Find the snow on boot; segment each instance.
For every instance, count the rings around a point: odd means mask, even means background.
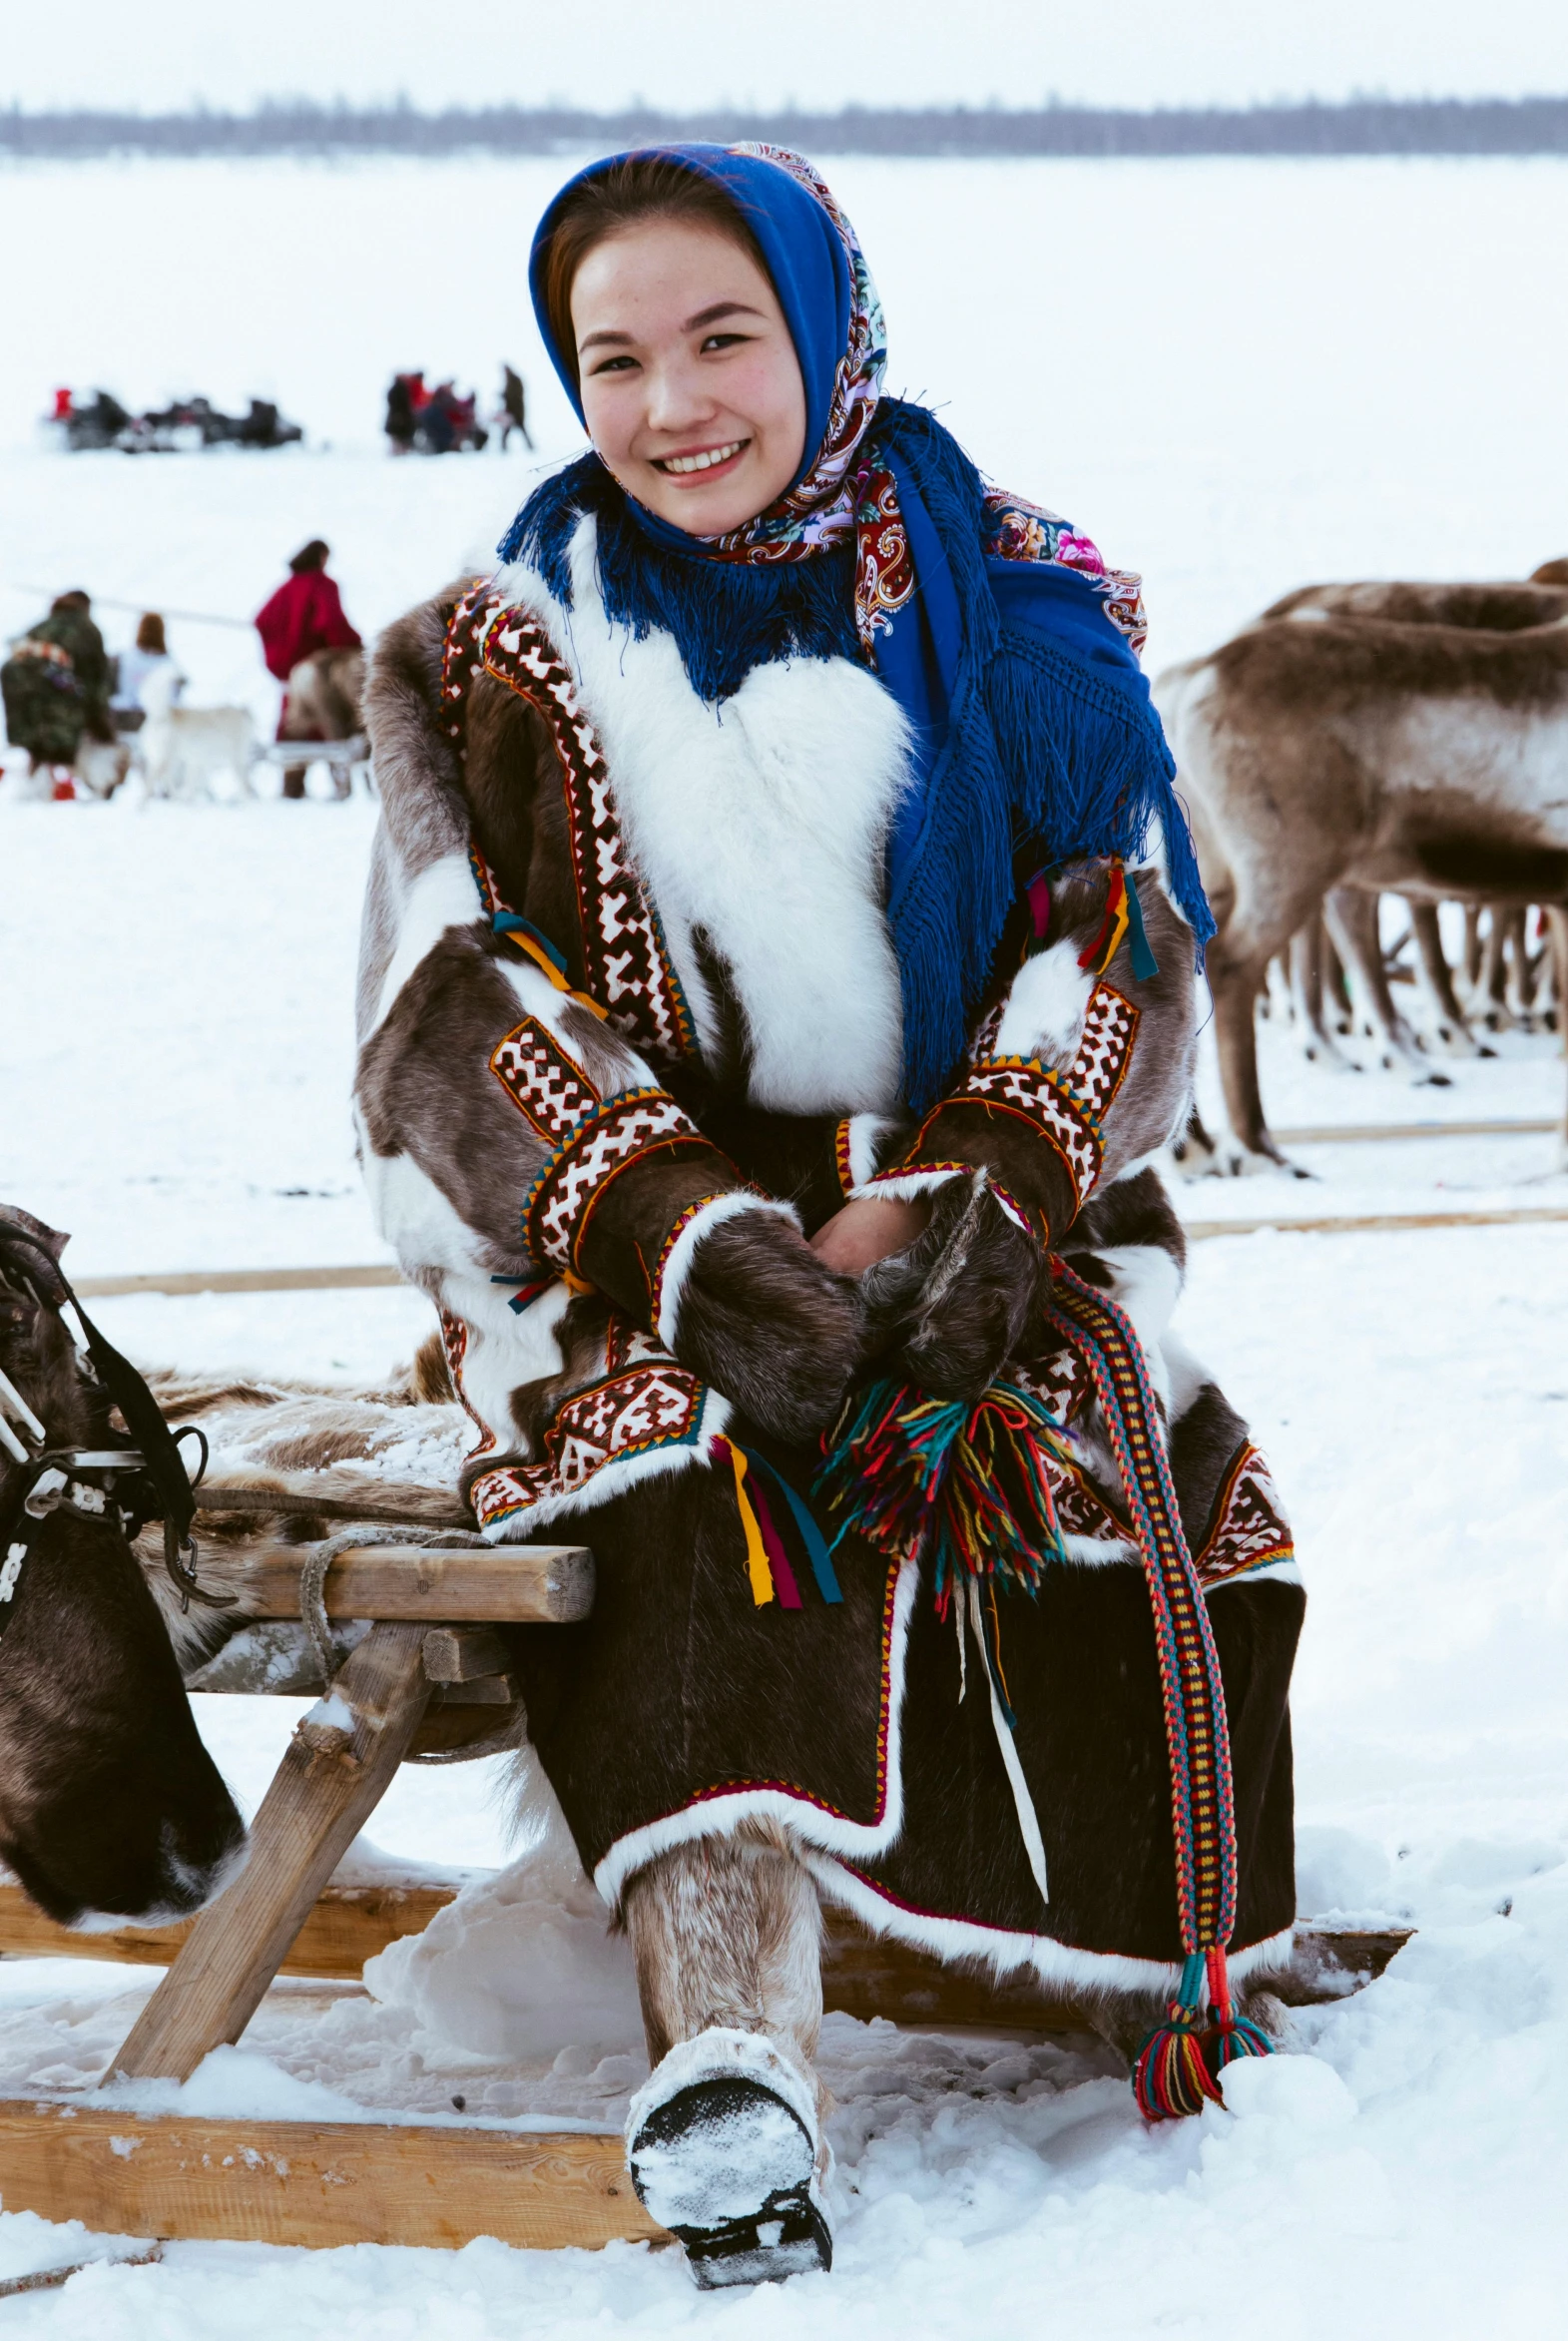
[[[627,2128],[629,2162],[636,2193],[652,2216],[682,2240],[698,2286],[707,2289],[764,2282],[831,2265],[831,2235],[820,2197],[831,2156],[819,2134],[813,2093],[805,2077],[765,2036],[716,2026],[671,2050],[632,2101]]]

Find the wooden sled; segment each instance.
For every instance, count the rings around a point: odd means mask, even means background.
[[[421,1930],[456,1891],[449,1887],[332,1887],[331,1876],[408,1754],[454,1747],[520,1709],[494,1624],[573,1621],[592,1606],[593,1558],[582,1546],[506,1546],[457,1551],[369,1545],[334,1559],[324,1581],[327,1615],[374,1621],[316,1706],[301,1719],[252,1825],[250,1863],[221,1899],[186,1926],[83,1935],[53,1926],[15,1887],[0,1887],[0,1953],[170,1964],[114,2061],[113,2077],[187,2079],[213,2048],[238,2040],[278,1974],[347,1978],[397,1937]],[[59,2221],[76,2217],[96,2231],[169,2239],[227,2239],[321,2247],[360,2242],[457,2247],[482,2234],[531,2248],[663,2238],[634,2195],[619,2135],[457,2119],[307,2123],[135,2114],[79,2101],[0,2100],[0,2202]],[[1070,2035],[1087,2029],[1083,2007],[1031,1980],[993,1981],[871,1937],[831,1913],[822,1968],[826,2009],[937,2029]],[[1280,1996],[1299,2002],[1335,1998],[1378,1975],[1407,1935],[1304,1935]],[[203,1561],[204,1579],[244,1586],[248,1613],[296,1618],[306,1546],[279,1543]]]

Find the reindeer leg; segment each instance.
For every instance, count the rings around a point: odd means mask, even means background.
[[[1557,1007],[1559,1039],[1563,1055],[1568,1060],[1568,904],[1550,904],[1545,907],[1550,936]],[[1558,1169],[1568,1170],[1568,1100],[1565,1100],[1564,1117],[1558,1139]]]
[[[1506,984],[1506,1002],[1511,1019],[1520,1030],[1528,1032],[1534,1029],[1533,1001],[1534,981],[1527,936],[1528,911],[1526,906],[1516,905],[1508,912],[1506,939],[1508,955],[1508,972]]]
[[[1222,973],[1211,959],[1211,985],[1215,1006],[1215,1027],[1226,1110],[1235,1146],[1230,1168],[1235,1175],[1270,1167],[1280,1167],[1307,1176],[1284,1157],[1266,1123],[1258,1072],[1255,1003],[1260,984],[1259,966],[1233,966]]]
[[[1546,932],[1546,963],[1542,973],[1547,1002],[1542,1019],[1558,1033],[1564,1052],[1568,1055],[1568,908],[1557,904],[1545,904],[1543,910]]]
[[[1494,902],[1488,906],[1488,927],[1484,949],[1480,989],[1484,1003],[1483,1018],[1489,1030],[1501,1030],[1508,1020],[1505,1002],[1506,968],[1506,914],[1502,906]]]
[[[1436,1034],[1450,1053],[1468,1056],[1489,1054],[1471,1033],[1458,1002],[1452,977],[1442,945],[1438,905],[1406,896],[1423,986],[1434,1014]]]
[[[1320,912],[1316,912],[1291,939],[1289,960],[1293,997],[1303,1034],[1303,1050],[1307,1060],[1336,1070],[1359,1071],[1359,1067],[1342,1051],[1327,1026],[1324,1013],[1324,931]]]
[[[1464,906],[1464,938],[1462,958],[1462,971],[1467,990],[1473,995],[1478,985],[1482,969],[1483,944],[1480,924],[1483,904],[1467,902]]]
[[[1432,1070],[1422,1059],[1416,1038],[1391,998],[1378,932],[1378,895],[1340,886],[1325,896],[1324,917],[1336,945],[1355,973],[1372,1019],[1374,1033],[1381,1030],[1384,1065],[1402,1064],[1419,1084],[1449,1086],[1448,1076]]]

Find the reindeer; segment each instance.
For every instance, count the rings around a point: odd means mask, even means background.
[[[0,1853],[33,1899],[57,1922],[87,1930],[169,1922],[192,1914],[224,1888],[244,1855],[242,1818],[198,1733],[165,1618],[132,1551],[126,1530],[160,1504],[145,1475],[156,1463],[150,1430],[162,1419],[130,1368],[82,1321],[97,1365],[123,1370],[116,1394],[133,1413],[132,1385],[147,1403],[136,1450],[115,1423],[110,1388],[79,1354],[64,1318],[72,1298],[58,1267],[66,1238],[19,1210],[0,1206]]]
[[[1526,583],[1371,581],[1320,584],[1300,588],[1271,605],[1263,618],[1366,617],[1408,624],[1442,624],[1507,633],[1568,618],[1568,560],[1544,563]],[[1541,970],[1524,952],[1525,904],[1494,904],[1483,966],[1479,922],[1483,901],[1468,904],[1465,966],[1475,1009],[1492,1031],[1507,1021],[1532,1030],[1534,1000]],[[1446,1078],[1423,1063],[1415,1036],[1393,1002],[1379,948],[1376,904],[1345,889],[1323,905],[1334,944],[1358,975],[1371,1026],[1381,1036],[1385,1064],[1403,1063],[1416,1079],[1443,1085]],[[1472,1032],[1441,943],[1436,902],[1405,897],[1417,954],[1417,979],[1426,995],[1436,1038],[1450,1053],[1474,1057],[1493,1053]],[[1344,1062],[1322,1020],[1319,985],[1313,986],[1310,964],[1314,940],[1319,956],[1322,942],[1309,926],[1292,945],[1292,990],[1309,1058]],[[1553,989],[1555,945],[1541,953],[1548,992]],[[1513,980],[1505,987],[1510,952]]]
[[[344,741],[356,738],[363,730],[364,652],[357,648],[317,651],[299,662],[290,672],[278,735],[279,742]],[[302,795],[307,761],[285,767],[284,795]],[[339,799],[351,793],[351,776],[334,765],[334,785]]]
[[[1568,594],[1535,585],[1497,588],[1310,588],[1216,652],[1163,674],[1155,693],[1180,769],[1206,883],[1220,928],[1208,954],[1228,1117],[1243,1168],[1284,1161],[1267,1125],[1259,1087],[1253,1006],[1271,960],[1336,888],[1397,891],[1432,906],[1442,899],[1562,905],[1568,894]],[[1451,616],[1391,619],[1322,604],[1368,593],[1539,595],[1551,618],[1504,628],[1455,623]]]

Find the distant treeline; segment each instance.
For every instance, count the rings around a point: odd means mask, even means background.
[[[523,156],[592,151],[674,140],[762,140],[814,153],[920,157],[1444,156],[1568,155],[1567,96],[1500,100],[1402,100],[1374,98],[1224,109],[1103,110],[1055,103],[1035,109],[846,109],[832,114],[791,110],[763,114],[726,108],[680,116],[642,108],[611,115],[554,107],[502,107],[422,113],[406,103],[381,107],[325,107],[306,102],[269,102],[245,115],[203,110],[163,114],[0,111],[0,157],[88,160],[118,154],[245,157],[382,155],[438,158],[468,152]]]

